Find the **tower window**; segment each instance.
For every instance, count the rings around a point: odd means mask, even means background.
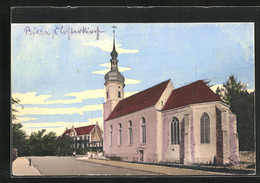
[[[118,98],[121,98],[121,93],[122,92],[118,91]]]
[[[109,97],[109,92],[106,92],[107,96],[107,100]]]

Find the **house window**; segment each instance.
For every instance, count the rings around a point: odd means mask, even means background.
[[[141,131],[142,135],[141,134],[142,138],[142,143],[145,144],[146,142],[146,128],[145,119],[146,118],[142,117],[141,127]]]
[[[118,91],[118,98],[121,98],[121,93],[122,92]]]
[[[172,120],[171,125],[171,142],[172,146],[174,144],[179,144],[179,121],[175,116]]]
[[[119,142],[118,142],[120,146],[122,143],[122,126],[120,122],[119,124],[119,132],[118,130],[119,134],[118,132],[119,138]]]
[[[204,113],[201,118],[200,123],[201,121],[201,143],[210,143],[210,119],[208,114],[206,113]]]
[[[112,146],[112,132],[113,128],[111,124],[110,126],[110,146]]]
[[[133,138],[132,125],[132,121],[129,121],[129,144],[133,144]]]

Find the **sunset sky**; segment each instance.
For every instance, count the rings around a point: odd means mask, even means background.
[[[11,24],[11,67],[12,97],[21,99],[21,105],[16,105],[18,118],[17,122],[21,122],[27,134],[43,129],[56,132],[57,136],[61,134],[68,128],[89,125],[97,122],[103,127],[102,111],[104,100],[104,75],[109,71],[112,46],[112,26],[116,26],[116,49],[119,54],[118,58],[119,71],[125,76],[125,91],[127,96],[157,84],[171,78],[175,89],[200,79],[208,79],[215,85],[223,84],[231,74],[235,75],[238,80],[248,85],[247,89],[254,90],[254,23],[195,23],[145,24]],[[72,29],[78,33],[68,34]]]

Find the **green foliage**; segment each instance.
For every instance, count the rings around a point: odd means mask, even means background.
[[[14,123],[14,120],[17,120],[16,115],[13,113],[19,112],[13,108],[12,109],[12,147],[18,150],[18,156],[24,156],[33,155],[37,156],[54,155],[72,155],[73,150],[72,147],[71,148],[73,139],[65,135],[59,136],[58,138],[54,132],[50,132],[46,134],[45,135],[46,130],[45,129],[41,130],[36,133],[32,133],[29,139],[27,139],[26,133],[21,129],[23,124],[19,123]],[[13,104],[11,105],[20,104],[20,100],[16,98],[12,98],[11,102]]]
[[[234,100],[238,94],[244,90],[246,86],[247,85],[244,85],[240,82],[235,81],[237,80],[233,75],[231,76],[230,76],[226,82],[226,83],[223,84],[224,90],[223,89],[224,93],[224,99],[231,107],[231,109],[234,104]]]
[[[20,103],[20,99],[14,98],[11,99],[11,103],[12,105],[19,104]],[[15,114],[13,113],[18,112],[17,110],[12,107],[12,112],[11,116],[13,121],[17,119]]]
[[[32,133],[29,139],[30,153],[30,155],[37,155],[42,156],[51,155],[55,155],[56,148],[55,143],[57,138],[55,134],[56,133],[50,132],[49,133],[44,135],[44,134],[46,130],[44,128],[43,130],[39,130],[37,133],[35,132]]]
[[[56,148],[55,155],[61,156],[72,155],[73,151],[72,145],[73,141],[74,140],[70,137],[64,134],[63,135],[58,137],[56,141]]]
[[[22,125],[21,123],[12,123],[12,134],[13,132],[12,139],[12,144],[14,149],[15,147],[18,151],[18,156],[25,156],[29,155],[29,151],[28,140],[26,138],[26,134],[22,129],[21,131]]]
[[[250,93],[249,93],[245,90],[246,86],[246,85],[242,84],[242,82],[238,82],[236,78],[232,75],[228,79],[223,85],[223,89],[217,88],[216,93],[220,95],[224,101],[230,105],[230,109],[233,113],[237,115],[237,129],[239,137],[239,147],[241,151],[250,150],[254,150],[254,92]]]

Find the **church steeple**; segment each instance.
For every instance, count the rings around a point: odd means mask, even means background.
[[[113,48],[110,55],[111,55],[112,58],[110,59],[111,65],[111,70],[106,74],[105,75],[105,83],[104,83],[106,87],[106,101],[112,100],[114,101],[118,101],[122,99],[123,99],[123,89],[125,85],[124,83],[125,79],[122,75],[118,70],[118,58],[117,60],[118,54],[116,50],[115,31],[114,29],[113,30]],[[114,26],[112,27],[115,28],[117,28]]]

